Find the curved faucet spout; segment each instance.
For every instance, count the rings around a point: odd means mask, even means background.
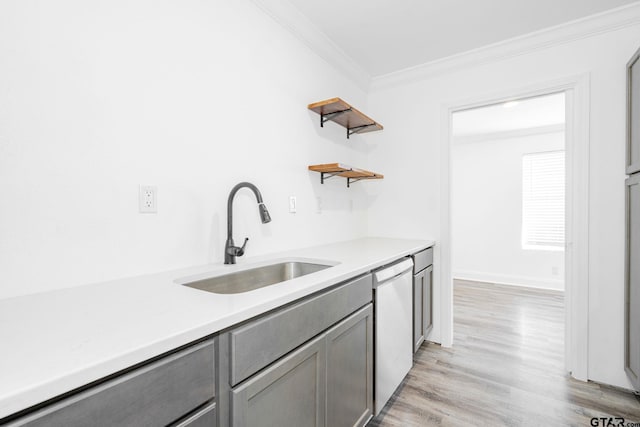
[[[234,246],[233,237],[233,223],[232,219],[233,201],[236,193],[242,188],[246,187],[253,191],[257,201],[259,210],[259,213],[262,223],[267,223],[271,221],[270,215],[263,201],[261,193],[254,184],[247,182],[241,182],[233,187],[228,197],[227,210],[227,239],[225,245],[225,264],[235,264],[237,256],[243,256],[248,237],[245,241],[242,247],[238,247]]]

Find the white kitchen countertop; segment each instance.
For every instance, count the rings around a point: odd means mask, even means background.
[[[237,265],[212,264],[131,278],[0,300],[0,419],[19,411],[136,364],[285,304],[433,245],[434,241],[379,238],[364,238],[349,241],[239,260]],[[220,275],[272,262],[284,258],[309,259],[340,264],[313,274],[241,294],[215,294],[178,285],[192,280]]]

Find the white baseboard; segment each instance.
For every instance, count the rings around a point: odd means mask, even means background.
[[[532,277],[509,275],[497,274],[484,272],[466,271],[454,271],[452,275],[454,279],[467,280],[491,283],[516,286],[520,286],[564,291],[565,288],[563,279],[552,279]]]

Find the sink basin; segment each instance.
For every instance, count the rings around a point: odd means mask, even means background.
[[[233,294],[247,292],[289,280],[323,270],[333,265],[320,264],[296,261],[294,262],[283,262],[236,272],[228,274],[190,282],[182,284],[185,286],[214,293],[223,294]]]

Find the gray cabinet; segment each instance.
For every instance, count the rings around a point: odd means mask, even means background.
[[[234,427],[278,427],[282,426],[343,427],[364,426],[372,416],[373,410],[373,314],[372,303],[368,305],[266,368],[231,390],[231,410],[230,425]]]
[[[326,336],[327,356],[327,372],[326,425],[332,427],[343,427],[364,426],[373,414],[373,305],[369,305],[327,332]]]
[[[433,322],[432,312],[433,300],[433,248],[428,248],[413,255],[414,263],[413,290],[413,339],[414,353],[418,350],[432,328]]]
[[[640,119],[638,119],[640,112],[640,48],[630,60],[627,65],[627,152],[626,173],[629,174],[640,172]]]
[[[640,48],[632,57],[627,65],[627,150],[626,173],[631,175],[626,181],[626,229],[625,276],[625,370],[636,391],[640,391],[640,115]]]
[[[12,426],[80,427],[89,426],[142,426],[165,425],[175,422],[205,404],[212,401],[214,397],[214,340],[208,340],[160,359],[71,396],[8,424]],[[186,425],[200,425],[195,423]]]
[[[626,226],[627,232],[625,278],[625,370],[635,389],[640,391],[640,174],[636,174],[626,180],[627,190],[626,204],[627,202]]]
[[[425,306],[424,302],[425,274],[425,270],[424,270],[414,275],[413,280],[413,336],[414,352],[417,351],[425,339],[424,330],[424,323],[425,315],[424,310]]]
[[[431,330],[433,326],[433,265],[431,265],[424,270],[423,302],[423,331],[425,338]]]
[[[320,427],[325,425],[325,342],[324,335],[313,340],[264,371],[256,375],[232,391],[231,402],[232,412],[231,423],[232,427],[256,426],[267,427],[296,426],[301,427]]]

